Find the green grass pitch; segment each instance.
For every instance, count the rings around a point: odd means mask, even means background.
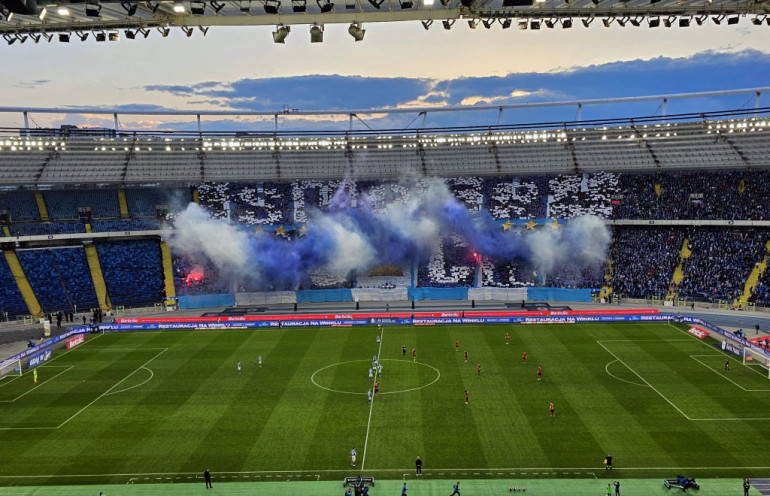
[[[55,351],[53,360],[38,368],[38,385],[33,384],[32,373],[0,379],[0,485],[191,481],[207,467],[217,476],[240,480],[337,480],[360,472],[393,480],[413,473],[415,456],[422,456],[426,477],[453,479],[559,477],[670,477],[678,473],[699,477],[766,476],[770,464],[770,383],[764,370],[748,367],[731,357],[731,371],[723,371],[726,354],[669,324],[628,323],[610,324],[383,327],[381,347],[376,343],[377,328],[291,328],[264,330],[182,331],[108,334],[91,337],[79,349]],[[372,385],[366,373],[377,353],[383,366],[379,394],[370,406],[365,393]],[[615,473],[605,474],[602,460],[609,452],[614,458]],[[354,446],[358,453],[356,467],[351,469],[349,452]],[[543,380],[536,380],[537,365],[543,366]],[[554,402],[556,417],[549,416],[549,402]],[[464,391],[469,390],[470,403],[465,405]]]

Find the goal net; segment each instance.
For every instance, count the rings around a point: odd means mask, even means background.
[[[747,346],[748,347],[744,347],[743,364],[761,369],[762,373],[770,378],[770,355],[767,354],[761,351]]]
[[[0,380],[10,376],[22,376],[22,371],[21,360],[13,360],[0,365]]]

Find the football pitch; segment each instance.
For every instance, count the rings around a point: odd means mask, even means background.
[[[208,467],[218,480],[248,481],[293,480],[302,481],[335,480],[360,473],[386,479],[413,477],[416,457],[421,456],[425,477],[442,479],[537,478],[672,477],[679,472],[692,477],[765,476],[770,467],[770,384],[766,370],[744,366],[732,356],[729,373],[724,371],[726,355],[707,341],[700,341],[672,324],[625,323],[615,324],[525,325],[300,328],[117,333],[91,336],[78,349],[55,351],[53,360],[39,367],[37,385],[30,374],[0,379],[0,485],[192,482]],[[367,373],[376,354],[382,366],[378,393],[369,404],[366,393],[373,385]],[[608,453],[613,456],[615,472],[607,474],[602,461]],[[350,450],[356,448],[356,467],[351,467]],[[543,366],[542,380],[537,379],[537,366]]]

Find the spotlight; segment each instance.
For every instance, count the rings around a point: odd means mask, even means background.
[[[528,28],[528,21],[524,20],[520,21],[518,21],[517,25],[517,29],[520,30],[527,30]]]
[[[689,27],[691,22],[691,18],[689,17],[680,17],[679,20],[679,26],[680,28],[684,28]]]
[[[97,42],[105,42],[106,40],[106,33],[105,33],[102,31],[94,33],[94,37]]]
[[[659,27],[661,22],[659,17],[654,17],[656,18],[648,18],[648,24],[649,28],[655,28]]]
[[[138,33],[142,34],[145,39],[149,36],[150,33],[150,29],[144,28],[142,28],[138,30]]]
[[[185,33],[186,37],[191,37],[194,31],[192,27],[183,27],[185,26],[181,27],[182,31]]]
[[[428,7],[432,7],[434,4],[434,0],[423,0],[423,6]]]
[[[547,19],[549,20],[545,20],[544,22],[547,28],[552,29],[553,29],[555,25],[555,21],[552,19]]]
[[[46,40],[46,41],[50,43],[52,41],[53,35],[54,34],[42,33],[42,35]]]
[[[17,34],[16,37],[18,41],[22,44],[27,40],[28,36],[26,35]]]
[[[602,19],[602,22],[605,27],[609,28],[614,20],[614,18],[613,17],[610,17]]]
[[[468,19],[468,24],[471,29],[476,29],[478,25],[478,20],[474,19],[470,19],[469,21]]]
[[[70,13],[69,9],[63,6],[59,6],[57,9],[57,14],[61,16],[68,16],[71,14]]]
[[[740,19],[738,15],[734,15],[736,16],[732,16],[727,19],[727,24],[730,25],[735,25],[739,23],[739,19]]]
[[[762,25],[763,21],[765,20],[766,16],[761,17],[757,16],[753,18],[752,17],[751,22],[755,25]]]
[[[677,20],[675,16],[669,16],[663,20],[663,23],[664,27],[669,28],[672,26],[673,21]]]
[[[16,38],[12,37],[11,35],[5,34],[3,37],[9,46],[16,42]]]
[[[135,15],[137,11],[138,5],[137,3],[127,2],[121,2],[121,5],[124,9],[129,17]]]
[[[159,3],[153,3],[149,0],[145,2],[145,4],[146,8],[152,12],[152,15],[156,13],[160,5]]]
[[[483,19],[482,21],[482,25],[487,29],[491,29],[492,25],[494,24],[494,20],[492,19]]]
[[[573,26],[573,22],[571,18],[567,18],[569,19],[563,19],[561,20],[562,28],[565,29],[569,29]]]
[[[696,15],[695,20],[698,26],[702,26],[704,22],[708,19],[708,16],[706,15],[700,15],[702,16],[697,16]]]
[[[275,32],[272,33],[273,37],[274,43],[284,44],[286,38],[290,32],[290,26],[278,25]]]
[[[509,18],[505,18],[507,19],[498,19],[500,22],[502,29],[508,29],[511,27],[512,23],[511,19]]]
[[[365,34],[365,30],[360,27],[362,26],[358,23],[351,23],[348,29],[349,34],[352,36],[355,42],[358,42],[363,40]]]
[[[409,9],[413,8],[414,5],[413,0],[399,0],[399,4],[401,9]]]
[[[590,18],[584,18],[581,20],[584,27],[588,28],[591,24],[593,21],[593,17],[588,17]]]
[[[14,13],[9,11],[0,1],[0,14],[4,17],[6,21],[10,22],[12,19],[14,15]]]
[[[323,25],[314,24],[310,29],[311,43],[319,43],[323,42]]]
[[[720,25],[725,16],[724,14],[720,14],[720,15],[712,17],[712,21],[717,25]]]
[[[205,27],[205,28],[202,26],[198,26],[198,28],[202,33],[204,37],[206,36],[210,28],[210,26]]]
[[[541,21],[537,20],[532,20],[530,23],[529,29],[532,30],[540,30],[541,25]]]
[[[213,9],[217,14],[225,7],[225,3],[219,3],[216,1],[212,1],[210,4]]]
[[[280,0],[264,0],[264,11],[269,14],[278,14],[280,7]]]
[[[451,0],[440,0],[440,2],[445,8],[449,8],[451,3]]]
[[[296,13],[301,13],[306,12],[307,7],[306,4],[306,0],[292,0],[292,11]]]
[[[43,8],[38,15],[39,18],[42,22],[46,16],[48,11],[47,10],[46,8]]]
[[[641,23],[639,18],[634,18],[629,21],[632,25],[639,28]]]
[[[136,35],[137,34],[133,31],[129,29],[125,29],[127,30],[124,30],[124,35],[125,33],[126,38],[131,40],[135,39]]]
[[[369,3],[374,7],[379,10],[384,0],[369,0]]]
[[[108,37],[109,41],[119,41],[120,37],[120,35],[118,31],[112,31],[108,33]]]
[[[241,13],[246,14],[250,14],[251,0],[246,0],[248,1],[241,1],[240,4],[239,8]]]
[[[429,30],[433,23],[433,21],[432,19],[428,19],[428,20],[421,21],[422,25],[426,31]],[[351,23],[351,29],[353,25]]]
[[[185,5],[180,2],[175,2],[173,5],[173,11],[180,14],[185,12]]]
[[[621,26],[621,27],[625,27],[625,26],[628,21],[628,17],[624,17],[622,18],[616,19],[617,24]]]
[[[445,30],[450,30],[456,21],[457,20],[443,20],[442,23]]]
[[[87,3],[85,9],[86,15],[89,17],[100,17],[100,13],[103,6],[99,3]]]
[[[170,32],[170,28],[168,27],[158,27],[157,29],[158,31],[161,35],[164,38],[168,37],[168,36]]]
[[[201,0],[194,0],[190,2],[190,8],[191,14],[196,15],[204,15],[205,11],[206,3]]]
[[[89,34],[88,32],[79,32],[79,31],[75,33],[80,39],[83,43],[88,38]]]
[[[34,41],[35,44],[39,43],[41,36],[42,35],[38,34],[31,33],[30,36]]]
[[[333,4],[330,0],[324,0],[322,4],[322,0],[316,0],[317,4],[321,11],[321,13],[326,13],[331,12],[334,6],[334,2]]]

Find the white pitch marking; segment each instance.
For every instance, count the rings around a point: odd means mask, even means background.
[[[637,383],[630,381],[626,380],[612,374],[608,369],[610,365],[618,361],[619,360],[615,360],[611,362],[610,362],[605,366],[605,370],[607,374],[616,379],[623,382],[642,387],[648,387],[644,384]]]
[[[368,416],[367,427],[364,449],[362,459],[362,465],[361,470],[363,471],[365,468],[366,454],[370,430],[370,426],[375,396],[373,393],[372,400],[370,404],[369,417]],[[379,330],[380,334],[380,341],[377,356],[378,360],[380,359],[381,353],[382,342],[384,341],[384,328],[381,330]],[[377,372],[375,369],[374,377],[374,381],[377,382]]]
[[[64,368],[64,370],[37,385],[13,399],[9,400],[0,400],[0,403],[11,403],[26,395],[62,374],[74,367],[74,365],[70,366],[59,366],[47,367],[50,368]]]
[[[700,363],[713,372],[727,380],[743,390],[747,392],[763,392],[770,391],[770,389],[747,389],[731,379],[725,374],[722,374],[720,371],[716,370],[697,358],[698,357],[713,357],[722,358],[722,355],[689,355],[691,358]]]

